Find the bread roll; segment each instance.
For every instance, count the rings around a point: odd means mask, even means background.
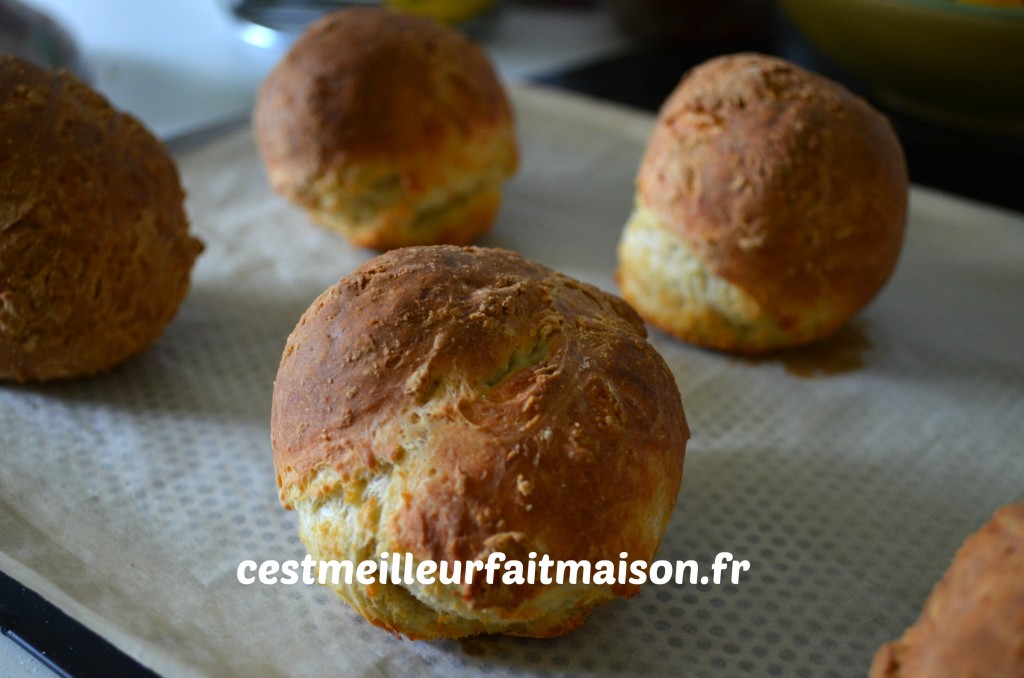
[[[22,381],[49,380],[97,373],[141,352],[158,337],[175,314],[188,289],[191,267],[203,245],[189,234],[183,194],[176,168],[164,146],[132,117],[114,110],[105,99],[69,74],[50,72],[12,57],[0,56],[0,221],[0,378]]]
[[[942,580],[938,583],[925,603],[920,617],[899,640],[883,645],[876,655],[869,674],[873,678],[1020,678],[1024,677],[1024,503],[1007,505],[997,511],[989,522],[965,541]]]
[[[367,560],[385,553],[411,554],[417,563],[483,560],[492,552],[526,563],[530,553],[568,560],[650,560],[658,548],[679,489],[688,430],[674,378],[661,357],[646,340],[642,320],[621,300],[503,250],[436,246],[398,249],[373,259],[321,295],[306,312],[288,340],[274,386],[271,430],[282,505],[298,512],[300,536],[315,560]],[[489,587],[478,578],[470,585],[340,585],[334,590],[372,623],[411,638],[459,637],[482,633],[540,636],[562,635],[580,625],[594,605],[638,592],[638,585],[502,585],[500,577]]]
[[[490,228],[499,206],[503,181],[517,168],[517,150],[509,101],[485,53],[456,30],[420,17],[378,8],[349,8],[324,17],[306,31],[261,86],[254,113],[255,138],[273,189],[309,212],[314,221],[349,238],[355,244],[379,249],[437,243],[468,244]]]
[[[908,177],[901,147],[886,118],[840,86],[779,59],[752,54],[741,54],[713,59],[688,73],[661,109],[638,174],[636,204],[620,243],[618,279],[623,295],[648,322],[686,341],[721,350],[754,353],[809,343],[833,333],[875,296],[893,271],[902,243],[908,196]]]

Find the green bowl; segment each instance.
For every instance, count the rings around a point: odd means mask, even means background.
[[[866,83],[880,102],[905,114],[934,123],[977,131],[1024,136],[1024,9],[986,7],[939,0],[780,0],[780,5],[804,35],[822,51]]]

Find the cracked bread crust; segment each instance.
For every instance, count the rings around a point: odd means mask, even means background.
[[[114,110],[103,97],[65,72],[54,73],[11,57],[0,56],[0,335],[0,379],[39,381],[89,375],[103,371],[146,349],[159,336],[175,314],[188,289],[191,268],[203,245],[189,234],[183,192],[174,162],[162,144],[132,117]]]
[[[503,250],[437,246],[398,249],[371,260],[322,294],[306,312],[288,341],[275,382],[271,430],[282,504],[299,512],[300,535],[316,559],[368,559],[384,551],[449,562],[483,559],[493,550],[526,562],[530,551],[563,560],[651,559],[657,550],[678,493],[688,432],[677,386],[663,359],[646,340],[642,321],[622,300]],[[338,586],[337,593],[376,624],[414,638],[458,637],[490,632],[532,636],[560,635],[580,625],[594,604],[637,593],[639,586],[486,586],[476,581],[473,586]]]
[[[648,319],[680,338],[718,349],[754,353],[805,344],[833,333],[877,294],[893,271],[902,245],[908,198],[908,177],[901,146],[888,121],[868,104],[835,83],[776,58],[751,53],[715,58],[689,72],[663,105],[637,175],[637,215],[645,212],[694,256],[704,277],[717,281],[713,289],[736,289],[730,296],[752,301],[757,308],[723,312],[730,300],[692,296],[677,316],[656,297],[642,297],[624,288],[624,296]],[[653,278],[657,262],[627,261],[620,266],[619,278],[651,278],[633,288],[659,289],[677,286],[670,275]],[[738,325],[725,321],[742,314],[751,320]],[[702,315],[716,321],[702,328]]]
[[[349,238],[355,244],[379,249],[439,243],[467,244],[490,228],[499,207],[502,183],[517,170],[518,155],[510,103],[484,51],[457,31],[422,17],[379,8],[351,8],[332,13],[313,24],[265,80],[257,98],[253,122],[256,142],[273,189],[307,211],[314,221]]]

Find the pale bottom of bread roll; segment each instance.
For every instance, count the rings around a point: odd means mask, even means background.
[[[335,593],[374,624],[413,639],[457,638],[486,633],[540,637],[563,635],[581,625],[594,605],[615,599],[610,587],[566,583],[546,587],[536,596],[522,600],[518,605],[488,607],[468,602],[462,585],[441,583],[436,575],[434,585],[425,585],[416,580],[365,586],[353,580],[349,584],[340,575],[337,582],[325,581]],[[295,501],[294,507],[299,517],[299,535],[314,561],[379,561],[381,554],[398,552],[387,540],[388,530],[381,517],[396,514],[405,494],[411,491],[402,474],[382,472],[363,483],[344,482],[336,471],[322,468],[312,480],[304,498]],[[406,454],[415,454],[415,443],[411,441]],[[414,560],[411,568],[414,573],[420,561]],[[399,629],[391,620],[401,620]],[[479,572],[473,581],[484,579]]]
[[[309,208],[311,218],[320,225],[343,235],[359,246],[381,249],[428,244],[465,245],[471,243],[490,228],[500,207],[504,174],[496,170],[489,175],[475,175],[453,184],[435,188],[414,199],[410,197],[399,176],[394,173],[385,174],[365,183],[366,188],[354,190],[337,177],[327,176],[312,185],[311,194],[316,196]]]
[[[655,213],[638,200],[624,231],[618,250],[619,265],[617,279],[622,295],[648,323],[685,341],[712,348],[740,352],[758,352],[809,342],[820,336],[824,324],[812,314],[800,325],[786,330],[744,290],[713,273],[693,248],[664,225]]]

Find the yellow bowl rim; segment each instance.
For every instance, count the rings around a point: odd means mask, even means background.
[[[930,10],[992,19],[1003,19],[1011,21],[1024,23],[1024,8],[1011,8],[969,4],[960,3],[948,0],[871,0],[877,4],[896,6],[900,5],[917,7]],[[817,2],[827,2],[831,0],[813,0]]]

